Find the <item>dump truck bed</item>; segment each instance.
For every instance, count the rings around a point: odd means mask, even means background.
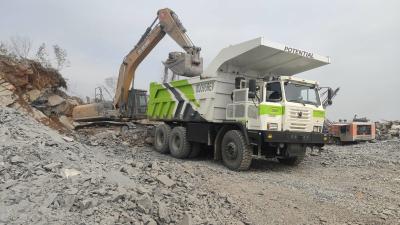
[[[201,76],[204,78],[215,77],[219,75],[221,71],[230,72],[237,72],[256,77],[263,76],[290,76],[322,66],[330,63],[330,58],[286,45],[264,40],[262,37],[224,48],[220,52],[213,60]]]

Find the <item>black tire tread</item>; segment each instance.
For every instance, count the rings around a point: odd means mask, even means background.
[[[245,138],[241,131],[237,130],[231,130],[227,132],[226,133],[224,136],[225,138],[225,135],[232,135],[234,136],[236,140],[238,140],[243,150],[243,156],[239,166],[236,168],[229,168],[231,169],[239,171],[244,171],[249,169],[251,165],[252,159],[252,150],[250,146],[246,144]]]
[[[169,139],[171,132],[171,127],[169,125],[165,124],[161,124],[156,127],[153,143],[154,149],[158,152],[162,154],[166,154],[169,153]],[[156,141],[157,129],[163,129],[165,133],[166,143],[166,145],[165,146],[161,146],[161,148],[158,148],[156,144]]]
[[[186,128],[181,126],[179,126],[174,128],[173,128],[169,137],[169,146],[170,152],[173,157],[183,159],[188,157],[191,151],[191,145],[187,138]],[[171,138],[176,131],[182,137],[183,141],[183,147],[180,152],[175,152],[171,147]]]

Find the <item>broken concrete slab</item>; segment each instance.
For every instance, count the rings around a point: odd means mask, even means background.
[[[54,162],[43,166],[43,168],[47,171],[55,171],[55,169],[60,168],[62,167],[62,163],[58,162]]]
[[[60,104],[65,102],[66,100],[60,96],[58,95],[52,95],[47,98],[48,104],[50,106],[55,106],[60,105]]]
[[[169,223],[170,221],[168,209],[165,203],[160,202],[159,204],[158,213],[160,220],[165,223]]]
[[[63,115],[64,116],[60,116],[59,118],[59,122],[63,125],[68,129],[71,130],[75,129],[75,125],[74,127],[72,120],[67,117]]]
[[[153,207],[152,201],[148,194],[144,194],[141,198],[137,200],[137,204],[139,209],[140,210],[145,213],[148,214],[150,213],[150,211]]]
[[[157,180],[163,184],[168,187],[170,187],[176,184],[175,183],[175,182],[168,177],[169,176],[163,175],[159,175],[158,177],[157,175]]]
[[[29,101],[32,102],[36,100],[40,97],[41,93],[41,91],[37,89],[33,89],[33,90],[28,91],[26,94],[28,98]]]
[[[181,222],[178,223],[178,225],[193,225],[193,221],[191,215],[187,213],[185,213],[183,219],[182,218]]]
[[[74,140],[75,139],[65,136],[61,137],[66,141],[69,142],[73,142]]]
[[[69,178],[80,175],[81,173],[80,171],[73,169],[63,169],[61,172],[61,173],[63,176],[64,177],[68,179]]]
[[[11,164],[15,164],[24,163],[25,162],[23,158],[17,155],[10,158],[10,162]]]

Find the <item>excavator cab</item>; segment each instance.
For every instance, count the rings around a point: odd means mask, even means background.
[[[126,118],[139,119],[144,119],[146,118],[147,100],[147,91],[145,90],[135,89],[131,89],[129,92],[128,102],[126,110],[123,111],[125,112],[121,112],[121,114],[125,113],[127,114],[123,116]]]

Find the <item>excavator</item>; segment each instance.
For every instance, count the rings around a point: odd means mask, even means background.
[[[200,56],[200,52],[201,48],[195,46],[186,33],[186,31],[178,17],[171,9],[166,8],[158,10],[157,16],[141,37],[135,46],[124,58],[120,67],[116,90],[113,102],[98,102],[77,106],[73,110],[73,120],[79,122],[112,121],[124,121],[137,120],[146,118],[147,99],[146,90],[133,89],[136,69],[146,57],[163,38],[167,34],[186,52],[170,52],[167,60],[163,63],[165,67],[164,82],[167,82],[168,70],[172,71],[173,77],[181,75],[191,77],[200,75],[203,70],[203,60]]]

